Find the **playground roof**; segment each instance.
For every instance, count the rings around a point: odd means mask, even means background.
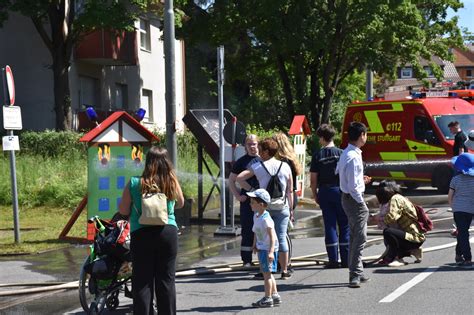
[[[117,111],[108,117],[97,126],[82,137],[79,141],[84,142],[100,142],[101,135],[108,132],[117,135],[118,141],[106,140],[110,142],[142,142],[158,140],[156,136],[143,126],[139,122],[126,112],[122,111]],[[124,135],[128,132],[130,136],[128,139],[124,139]],[[122,125],[118,123],[122,121]]]
[[[302,132],[306,135],[312,134],[311,133],[311,129],[305,115],[295,115],[294,117],[288,133],[291,135],[297,135],[302,133]]]

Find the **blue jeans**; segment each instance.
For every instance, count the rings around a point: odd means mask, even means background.
[[[456,254],[463,255],[465,261],[472,261],[471,247],[469,241],[469,229],[474,215],[470,213],[462,212],[453,212],[455,222],[458,230],[457,239]]]
[[[279,252],[288,252],[289,250],[286,238],[290,213],[288,208],[281,210],[269,210],[270,215],[274,222],[275,226],[275,230],[279,244]]]
[[[341,194],[338,186],[330,187],[325,187],[323,186],[318,189],[318,200],[322,211],[325,231],[325,243],[328,256],[330,262],[338,262],[338,252],[340,252],[341,264],[346,267],[348,263],[349,241],[349,228],[348,219],[342,207],[341,200]]]

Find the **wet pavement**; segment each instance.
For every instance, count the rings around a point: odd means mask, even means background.
[[[80,268],[88,252],[86,246],[80,245],[36,255],[9,257],[0,257],[0,264],[3,272],[0,276],[0,285],[16,283],[70,282],[78,280]],[[201,266],[235,263],[240,262],[240,238],[230,237],[215,237],[214,233],[219,225],[207,224],[205,225],[191,225],[180,229],[177,269],[181,270]],[[82,314],[79,302],[77,288],[72,290],[47,292],[34,294],[0,297],[0,314]],[[303,206],[299,207],[297,213],[298,222],[291,234],[295,250],[294,256],[307,255],[317,252],[324,252],[323,230],[321,212],[310,202],[306,202]],[[423,200],[415,201],[420,204],[429,204],[425,209],[430,211],[431,218],[448,218],[452,215],[442,201],[446,200],[446,196],[435,196],[428,193]],[[380,254],[382,241],[369,244],[365,255],[375,255]],[[120,301],[122,305],[114,314],[129,313],[131,300],[122,297]],[[436,224],[437,229],[451,229],[452,220],[443,220]],[[430,238],[433,244],[446,242],[446,234]],[[214,218],[217,223],[218,211],[212,210],[205,213],[210,218]],[[25,287],[0,287],[0,293],[6,290],[20,289]],[[369,230],[369,236],[373,238],[381,233],[377,230]]]

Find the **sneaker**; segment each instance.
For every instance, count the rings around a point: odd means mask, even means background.
[[[361,283],[365,283],[370,281],[370,277],[363,275],[359,276],[359,278]]]
[[[421,247],[419,248],[417,248],[410,251],[410,254],[415,257],[415,263],[420,263],[422,261],[423,255],[423,251]]]
[[[252,264],[250,263],[243,263],[243,267],[246,268],[252,267]]]
[[[279,306],[281,303],[282,302],[281,297],[279,294],[274,294],[272,295],[273,305],[275,306]]]
[[[464,269],[472,269],[473,267],[472,261],[463,261],[463,262],[458,264],[458,267]]]
[[[391,262],[387,264],[389,265],[386,266],[393,267],[399,267],[403,266],[407,264],[403,259],[395,259]]]
[[[335,261],[329,261],[324,267],[324,269],[336,269],[340,267],[339,263]]]
[[[455,257],[455,261],[457,265],[462,264],[464,262],[464,258],[463,255],[456,255]]]
[[[258,308],[262,308],[273,307],[274,305],[273,299],[270,297],[264,297],[258,301],[254,303],[252,303],[252,306]]]
[[[354,276],[350,278],[349,285],[347,285],[351,288],[360,288],[360,285],[361,281],[359,276]]]
[[[288,272],[282,272],[281,275],[281,279],[284,280],[290,279],[292,277],[292,273],[291,273],[287,271]]]
[[[258,273],[254,275],[253,279],[256,280],[262,280],[264,279],[263,274],[264,273]]]

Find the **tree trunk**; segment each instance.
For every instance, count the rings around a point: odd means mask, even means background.
[[[54,107],[56,116],[55,120],[56,126],[56,130],[60,131],[65,130],[70,130],[72,126],[71,123],[71,119],[72,115],[71,110],[71,102],[69,84],[69,62],[63,58],[57,56],[53,62],[54,95],[54,100],[55,104]]]
[[[309,107],[312,126],[315,131],[320,125],[320,113],[318,109],[319,89],[320,88],[319,83],[317,71],[315,66],[312,66],[310,77],[310,88]]]
[[[324,98],[323,103],[323,108],[321,118],[321,123],[329,123],[329,116],[333,98],[333,93],[331,90],[331,92],[327,94]]]
[[[67,17],[65,13],[71,13],[70,11],[66,12],[66,1],[62,0],[58,5],[51,3],[48,12],[51,29],[51,52],[53,63],[54,95],[55,107],[55,114],[56,130],[70,130],[72,126],[71,123],[71,101],[69,85],[69,72],[70,60],[72,52],[72,45],[73,41],[70,34],[71,26],[71,21],[69,18],[73,19],[74,10],[71,16]],[[65,28],[67,22],[68,27]]]
[[[285,62],[282,55],[281,54],[277,54],[277,61],[278,71],[280,75],[281,80],[282,80],[285,97],[285,98],[287,105],[287,110],[290,118],[291,117],[292,118],[295,114],[293,101],[293,97],[291,89],[291,85],[287,70],[286,71]]]

